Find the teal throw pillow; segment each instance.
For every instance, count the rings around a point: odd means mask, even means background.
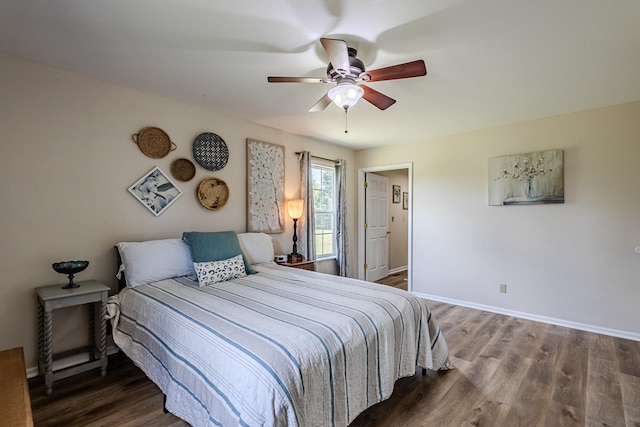
[[[251,266],[244,254],[241,248],[237,235],[235,231],[224,231],[222,232],[184,232],[182,238],[189,247],[192,259],[194,263],[198,263],[225,260],[239,255],[243,256],[245,267],[247,274],[255,274],[256,272]]]

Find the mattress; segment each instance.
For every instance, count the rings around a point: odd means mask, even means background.
[[[164,280],[123,290],[109,301],[115,342],[160,388],[166,396],[166,409],[196,426],[220,425],[271,426],[346,426],[367,408],[389,397],[398,378],[415,375],[416,367],[436,370],[449,368],[447,345],[425,301],[408,292],[383,285],[269,264],[255,266],[257,274],[203,287],[185,277]]]

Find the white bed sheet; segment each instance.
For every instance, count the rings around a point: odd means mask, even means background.
[[[195,426],[221,425],[272,426],[346,426],[365,409],[389,397],[398,378],[415,375],[416,366],[436,370],[449,368],[447,345],[424,300],[404,291],[381,285],[270,264],[256,266],[257,274],[211,286],[199,287],[186,278],[170,279],[123,290],[110,301],[109,310],[113,315],[114,342],[165,392],[167,409]]]

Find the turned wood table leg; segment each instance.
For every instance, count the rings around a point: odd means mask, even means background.
[[[90,305],[89,310],[89,335],[90,355],[90,359],[93,360],[96,358],[94,348],[97,349],[99,348],[98,342],[96,341],[95,332],[95,303]]]
[[[103,300],[100,304],[100,312],[99,316],[100,328],[100,334],[99,338],[100,340],[98,348],[99,349],[101,364],[101,375],[102,377],[106,376],[107,372],[107,324],[106,317],[107,311],[106,309],[107,305]]]
[[[52,334],[52,310],[45,307],[44,311],[43,320],[44,346],[44,377],[47,395],[51,395],[53,390],[53,369]]]
[[[38,372],[39,376],[44,374],[43,366],[44,360],[44,310],[41,304],[38,304]]]

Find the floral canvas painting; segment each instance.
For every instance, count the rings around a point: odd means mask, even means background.
[[[508,205],[563,203],[564,203],[563,150],[550,150],[542,152],[536,152],[514,155],[497,157],[489,160],[489,206]]]
[[[128,190],[135,198],[139,201],[152,213],[157,217],[163,212],[182,195],[182,191],[176,187],[174,183],[157,167],[155,167],[132,185]]]
[[[284,156],[285,150],[284,146],[255,140],[247,139],[247,227],[247,232],[280,233],[284,232],[284,184],[285,172]]]

